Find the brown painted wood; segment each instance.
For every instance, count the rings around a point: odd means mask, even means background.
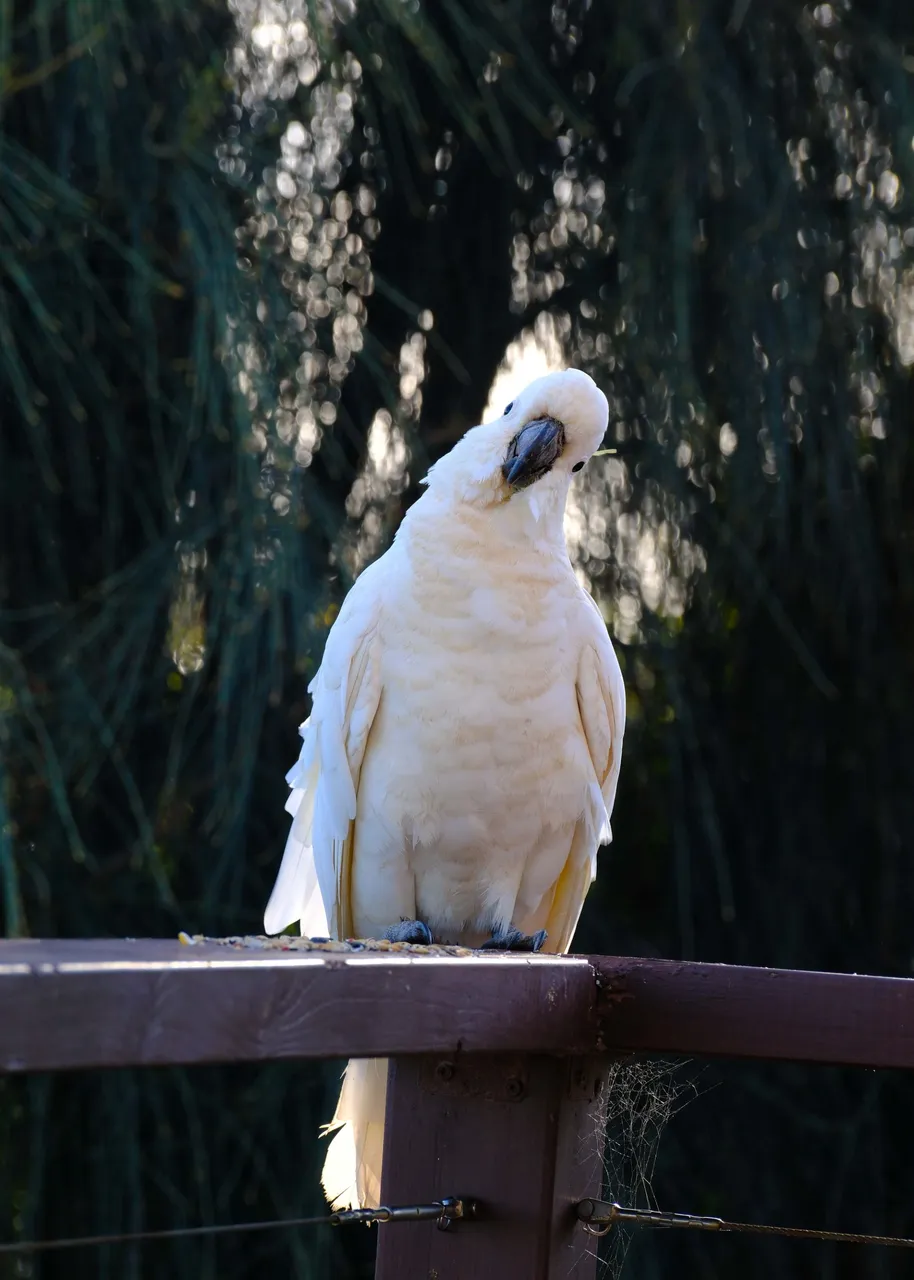
[[[354,955],[242,950],[216,945],[185,946],[165,940],[32,942],[0,940],[0,1071],[14,1071],[346,1056],[384,1056],[421,1051],[502,1050],[565,1053],[592,1045],[596,1036],[594,983],[588,961],[533,957],[444,958],[381,954]]]
[[[340,1056],[388,1056],[405,1053],[496,1052],[572,1054],[645,1051],[914,1069],[914,980],[607,957],[503,957],[441,958],[410,955],[279,952],[204,945],[189,947],[168,940],[0,941],[0,1071]]]
[[[602,1156],[599,1091],[602,1080],[600,1068],[584,1061],[513,1055],[458,1055],[451,1058],[401,1059],[390,1065],[382,1192],[383,1203],[407,1203],[457,1195],[478,1202],[478,1219],[440,1231],[434,1223],[407,1223],[379,1229],[376,1280],[567,1280],[592,1280],[596,1273],[595,1243],[577,1223],[573,1205],[601,1186]]]
[[[801,1061],[885,1068],[914,1069],[914,980],[910,979],[607,957],[590,957],[601,987],[603,1046],[610,1051],[643,1050],[693,1055]]]
[[[581,1200],[593,1198],[598,1188],[603,1189],[606,1097],[604,1092],[606,1074],[611,1061],[604,1055],[599,1058],[578,1058],[569,1060],[556,1144],[556,1168],[553,1192],[548,1276],[550,1280],[585,1279],[604,1274],[597,1267],[597,1240],[584,1231],[577,1217],[576,1206]]]

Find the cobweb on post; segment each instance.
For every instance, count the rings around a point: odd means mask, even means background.
[[[696,1080],[686,1075],[687,1063],[658,1060],[628,1059],[612,1063],[606,1076],[597,1113],[601,1129],[596,1136],[603,1148],[603,1199],[633,1208],[659,1208],[652,1186],[660,1138],[671,1118],[698,1094]],[[616,1280],[621,1277],[632,1232],[630,1227],[618,1225],[602,1240],[600,1248],[604,1276]]]

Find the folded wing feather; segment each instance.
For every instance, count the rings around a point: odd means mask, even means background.
[[[353,930],[348,888],[358,782],[367,741],[381,697],[379,641],[380,604],[374,565],[361,576],[349,594],[327,641],[323,661],[309,688],[312,698],[312,714],[300,729],[303,743],[299,760],[286,777],[292,789],[286,808],[294,817],[277,879],[263,919],[267,933],[277,933],[298,920],[304,935],[344,937]]]
[[[611,840],[610,817],[618,781],[625,716],[625,693],[620,670],[602,619],[593,606],[600,625],[593,629],[593,642],[584,645],[579,661],[575,687],[578,713],[593,767],[593,775],[585,814],[574,828],[568,858],[556,884],[545,926],[547,933],[546,950],[560,955],[568,950],[588,891],[596,875],[596,858],[598,846]]]

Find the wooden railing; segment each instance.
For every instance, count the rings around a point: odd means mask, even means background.
[[[440,1232],[434,1222],[409,1222],[379,1229],[378,1280],[435,1275],[442,1279],[589,1280],[596,1274],[593,1243],[577,1220],[575,1205],[600,1196],[602,1167],[593,1138],[604,1071],[613,1057],[639,1051],[898,1068],[914,1068],[914,980],[605,957],[432,956],[258,951],[156,940],[0,941],[0,1070],[8,1072],[343,1057],[391,1057],[382,1196],[385,1204],[425,1203],[456,1195],[478,1205],[477,1219]]]

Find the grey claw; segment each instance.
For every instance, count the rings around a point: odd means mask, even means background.
[[[433,940],[431,932],[427,925],[423,922],[418,920],[401,920],[397,925],[393,925],[384,932],[384,936],[388,941],[420,945],[431,945]]]
[[[539,952],[546,941],[547,935],[546,930],[540,930],[532,936],[524,934],[512,927],[499,934],[495,934],[480,946],[479,950],[517,951],[522,952]]]

